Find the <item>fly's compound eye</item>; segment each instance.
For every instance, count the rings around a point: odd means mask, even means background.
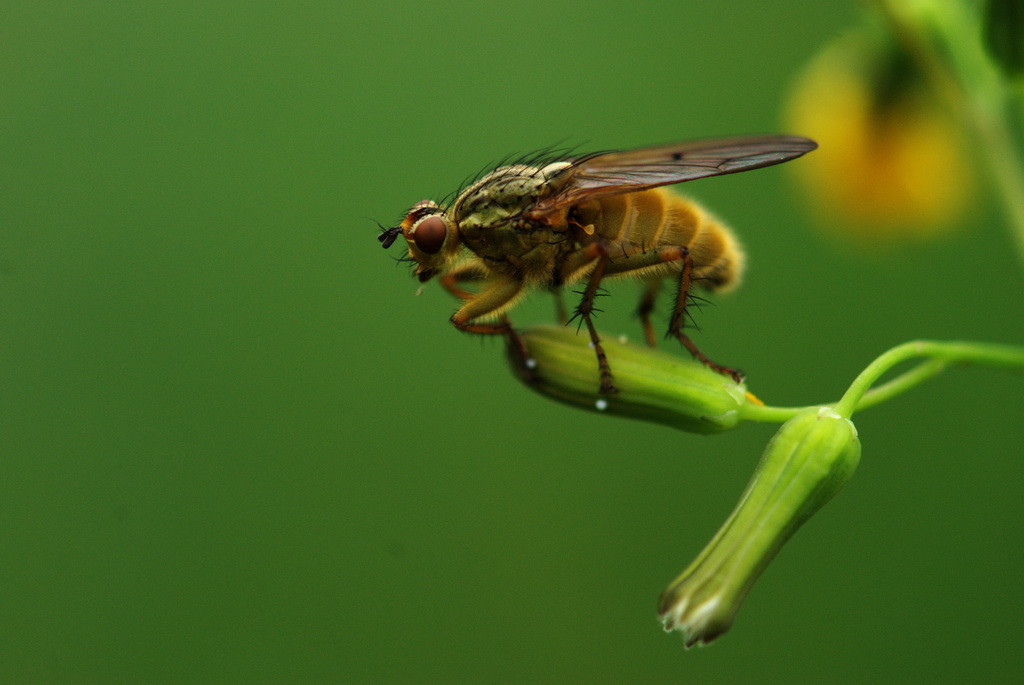
[[[426,254],[432,255],[438,253],[443,246],[447,233],[447,224],[440,216],[434,215],[423,219],[413,228],[412,235],[413,241],[418,249]]]

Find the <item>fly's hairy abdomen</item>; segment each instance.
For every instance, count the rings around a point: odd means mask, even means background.
[[[738,284],[744,265],[743,254],[733,233],[716,218],[694,202],[663,187],[643,191],[597,198],[577,208],[576,220],[593,239],[602,239],[611,243],[609,255],[612,260],[628,259],[633,255],[668,246],[685,246],[688,250],[693,262],[695,282],[708,290],[726,290]],[[634,275],[644,278],[659,278],[681,271],[684,262],[677,260],[642,270]]]

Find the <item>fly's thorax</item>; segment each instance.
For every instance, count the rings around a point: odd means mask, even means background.
[[[456,200],[450,213],[457,225],[462,243],[486,264],[488,269],[525,282],[547,282],[557,262],[570,244],[565,238],[564,211],[562,221],[538,220],[526,215],[538,200],[557,190],[552,183],[552,177],[569,163],[563,162],[539,167],[524,165],[511,165],[497,169],[463,191]]]
[[[452,209],[452,217],[463,229],[486,228],[503,225],[515,220],[540,199],[552,192],[551,178],[570,164],[566,162],[557,162],[540,167],[519,164],[501,167],[488,174],[464,190],[457,198]]]

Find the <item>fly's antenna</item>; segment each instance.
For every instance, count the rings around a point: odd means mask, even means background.
[[[387,249],[393,244],[402,231],[401,227],[384,228],[382,225],[380,228],[381,232],[377,237],[383,248]]]

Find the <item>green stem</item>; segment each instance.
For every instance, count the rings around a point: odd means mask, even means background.
[[[783,423],[808,407],[776,407],[749,402],[741,407],[741,418],[745,421],[763,422],[772,423]]]
[[[1005,368],[1024,368],[1024,348],[1013,346],[983,343],[963,342],[913,341],[894,347],[877,358],[860,373],[834,408],[839,415],[849,419],[857,409],[873,405],[890,398],[926,379],[932,377],[949,364],[968,362],[981,365]],[[914,358],[927,357],[930,361],[876,389],[874,397],[868,395],[870,388],[884,374],[896,365]]]
[[[958,342],[914,341],[893,348],[877,358],[859,374],[840,401],[815,406],[831,406],[842,416],[849,418],[855,412],[870,408],[889,400],[936,376],[952,364],[970,362],[984,365],[1008,368],[1024,368],[1024,348],[982,343]],[[780,423],[788,420],[809,407],[778,407],[748,403],[742,409],[742,418],[746,421]],[[928,359],[882,384],[872,388],[879,378],[898,364],[920,357]]]
[[[906,391],[919,384],[936,376],[947,368],[948,362],[937,359],[931,359],[918,365],[883,384],[872,388],[865,393],[857,404],[855,411],[866,409],[882,403]]]

